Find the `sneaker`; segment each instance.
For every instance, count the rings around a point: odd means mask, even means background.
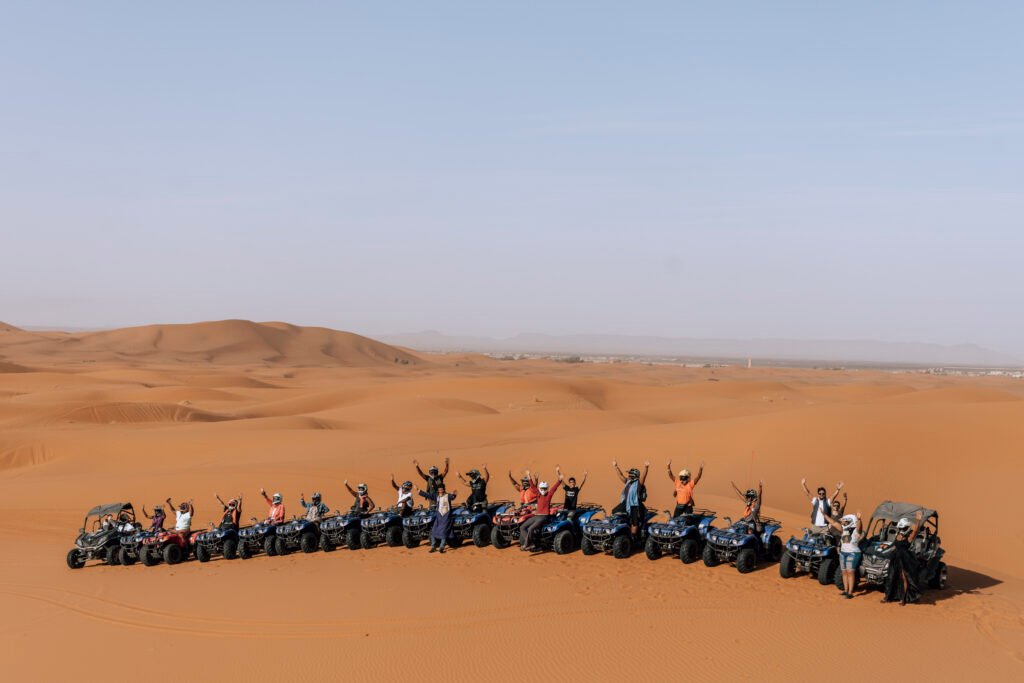
[[[446,548],[442,547],[443,548],[440,548],[439,552],[442,554],[446,552]]]
[[[843,594],[845,599],[852,599],[853,597],[853,595],[848,593],[845,593]]]
[[[433,553],[437,551],[438,550],[434,547],[431,547],[429,551],[431,553]]]

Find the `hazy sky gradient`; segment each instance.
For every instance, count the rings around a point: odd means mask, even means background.
[[[0,150],[0,320],[25,325],[105,326],[234,317],[325,325],[372,334],[433,328],[461,334],[626,333],[669,336],[851,338],[981,344],[1015,354],[1024,353],[1020,298],[1024,247],[1024,40],[1024,4],[1007,3],[692,3],[590,3],[366,3],[339,8],[297,3],[4,3],[0,24],[1,145]]]

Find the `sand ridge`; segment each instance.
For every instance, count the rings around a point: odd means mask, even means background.
[[[836,649],[815,644],[823,633],[842,633],[844,646],[872,654],[894,676],[1010,680],[1024,673],[1024,535],[997,521],[1015,518],[1015,500],[991,487],[1020,479],[1022,467],[1016,453],[1024,441],[1024,384],[1008,378],[954,378],[892,373],[502,361],[466,354],[442,356],[403,351],[352,334],[231,321],[190,326],[155,326],[81,335],[9,332],[0,334],[0,357],[22,370],[0,374],[0,534],[20,551],[0,554],[0,593],[5,663],[19,678],[66,680],[79,657],[116,642],[130,670],[170,647],[194,652],[197,681],[232,675],[295,677],[356,668],[373,680],[399,674],[451,647],[466,653],[450,669],[454,680],[518,680],[516,652],[527,643],[541,660],[581,662],[582,671],[663,681],[677,674],[681,656],[696,679],[791,678],[794,664],[835,669]],[[551,479],[556,463],[579,478],[590,470],[583,498],[610,506],[620,490],[609,461],[635,466],[650,458],[650,507],[665,510],[672,502],[665,467],[707,465],[697,502],[735,516],[729,481],[744,487],[765,479],[765,511],[784,520],[784,539],[806,524],[807,503],[798,485],[846,481],[851,510],[869,511],[887,497],[938,508],[952,587],[907,608],[878,605],[876,593],[841,602],[835,591],[803,578],[782,581],[774,565],[744,576],[729,567],[682,566],[677,560],[543,555],[534,557],[511,550],[461,548],[441,557],[403,548],[142,568],[91,566],[73,573],[62,562],[87,507],[128,498],[140,509],[168,497],[196,499],[196,527],[206,526],[219,515],[212,493],[245,495],[245,517],[266,513],[257,489],[281,490],[292,514],[300,494],[320,490],[333,510],[351,504],[341,482],[365,481],[382,505],[393,500],[388,477],[413,478],[412,458],[425,465],[451,457],[451,482],[465,495],[454,471],[489,465],[491,499],[511,497],[506,472],[530,467]],[[887,656],[908,632],[928,643],[928,657]],[[532,639],[540,622],[557,634],[568,628],[579,637]],[[763,665],[756,673],[734,654],[739,647]],[[55,634],[63,645],[60,659],[48,655]],[[832,678],[853,680],[858,672],[839,671]]]

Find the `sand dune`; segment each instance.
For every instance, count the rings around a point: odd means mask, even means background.
[[[4,615],[5,670],[17,680],[66,680],[78,671],[75,662],[117,644],[119,666],[136,673],[161,652],[190,652],[189,676],[199,681],[227,676],[295,678],[352,670],[371,680],[395,677],[451,648],[463,653],[445,669],[453,680],[519,680],[518,653],[526,644],[538,661],[589,679],[673,680],[684,670],[697,680],[787,679],[810,666],[838,680],[860,680],[863,670],[836,668],[838,648],[819,644],[827,632],[893,677],[1011,681],[1024,675],[1024,536],[1015,528],[1016,498],[1005,489],[1024,474],[1017,453],[1024,444],[1024,384],[1008,378],[972,379],[889,373],[504,361],[468,356],[423,356],[336,331],[228,321],[185,326],[154,326],[80,335],[4,333],[16,340],[0,349],[13,372],[0,372],[0,536],[10,541],[0,556],[0,606]],[[697,502],[729,515],[739,511],[728,482],[746,487],[764,479],[766,511],[783,519],[785,537],[806,525],[807,503],[798,485],[801,477],[830,486],[844,478],[851,508],[868,512],[885,497],[937,507],[951,567],[951,587],[905,609],[878,604],[876,593],[845,602],[812,580],[781,580],[774,565],[747,575],[664,559],[529,555],[510,550],[462,548],[440,557],[402,548],[147,568],[91,566],[74,573],[62,561],[87,508],[99,502],[129,499],[137,505],[194,496],[199,527],[220,514],[212,495],[245,493],[245,516],[265,514],[257,489],[281,490],[292,514],[300,494],[320,490],[333,510],[351,504],[341,482],[365,481],[379,504],[392,501],[389,477],[416,478],[411,462],[438,463],[450,456],[453,482],[465,494],[454,473],[488,464],[492,499],[512,497],[506,474],[528,466],[553,479],[555,463],[577,477],[590,470],[583,498],[610,506],[619,492],[609,461],[635,466],[650,458],[650,506],[660,510],[672,504],[665,461],[677,468],[707,462]],[[907,638],[928,644],[919,657],[893,645]],[[533,638],[544,622],[554,637]],[[52,657],[54,637],[62,643],[61,657]]]

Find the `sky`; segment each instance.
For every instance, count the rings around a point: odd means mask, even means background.
[[[1024,358],[1021,257],[1024,253],[1024,5],[1018,2],[770,3],[590,2],[162,3],[5,2],[0,10],[0,319],[15,325],[93,327],[235,318],[323,325],[372,335],[433,329],[453,334],[594,333],[733,338],[766,337],[976,343]]]

